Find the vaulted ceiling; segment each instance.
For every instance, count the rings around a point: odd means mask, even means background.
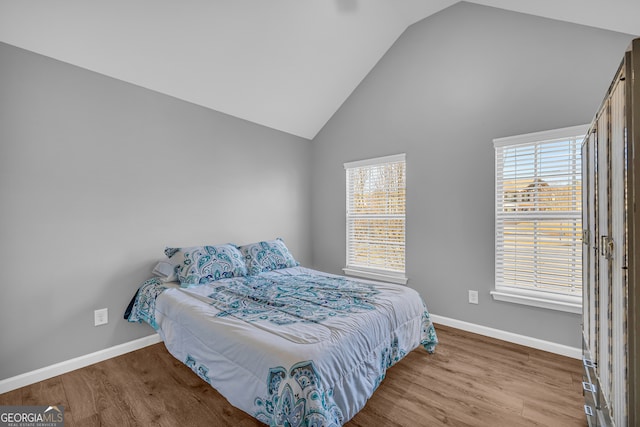
[[[0,0],[0,41],[256,123],[306,138],[311,140],[408,26],[458,2],[454,0],[166,0],[40,0],[24,1]],[[640,0],[475,0],[474,3],[632,34],[640,35]]]

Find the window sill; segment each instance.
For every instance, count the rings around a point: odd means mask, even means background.
[[[406,285],[409,279],[402,275],[386,274],[384,273],[367,271],[351,268],[343,268],[343,272],[348,276],[351,276],[391,283]]]
[[[582,313],[582,298],[578,296],[572,296],[553,294],[548,294],[537,291],[514,289],[502,289],[500,290],[494,290],[490,292],[494,300],[509,302],[560,311],[578,314]]]

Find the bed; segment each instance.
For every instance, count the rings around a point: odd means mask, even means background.
[[[233,266],[225,265],[212,268],[202,267],[213,257],[182,257],[177,263],[178,281],[164,281],[159,277],[150,278],[140,286],[125,315],[130,322],[147,322],[158,332],[169,352],[222,394],[233,405],[271,426],[300,425],[342,426],[360,410],[385,377],[386,370],[420,345],[431,354],[437,345],[437,337],[424,302],[416,291],[405,286],[347,278],[302,267],[292,259],[282,263],[282,257],[263,254],[260,263],[268,266],[251,269],[251,262],[260,257],[258,253],[245,250],[240,252],[241,261],[247,261],[247,269],[233,272]]]

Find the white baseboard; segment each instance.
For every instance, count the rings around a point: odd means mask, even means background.
[[[151,335],[89,354],[81,356],[65,361],[6,379],[0,381],[0,394],[41,381],[84,367],[151,345],[162,341],[158,333]]]
[[[430,314],[431,320],[435,323],[498,339],[561,355],[577,359],[582,359],[582,349],[526,336],[484,326],[445,317],[433,314]]]

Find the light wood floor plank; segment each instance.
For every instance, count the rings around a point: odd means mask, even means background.
[[[440,342],[435,354],[429,355],[422,349],[415,350],[388,371],[385,379],[362,411],[345,425],[351,427],[387,426],[392,427],[433,426],[586,426],[581,389],[582,374],[580,361],[436,324]],[[65,409],[65,423],[66,427],[81,426],[232,426],[251,427],[263,425],[252,417],[231,405],[215,390],[169,353],[161,343],[32,385],[0,395],[0,405],[62,405]]]

